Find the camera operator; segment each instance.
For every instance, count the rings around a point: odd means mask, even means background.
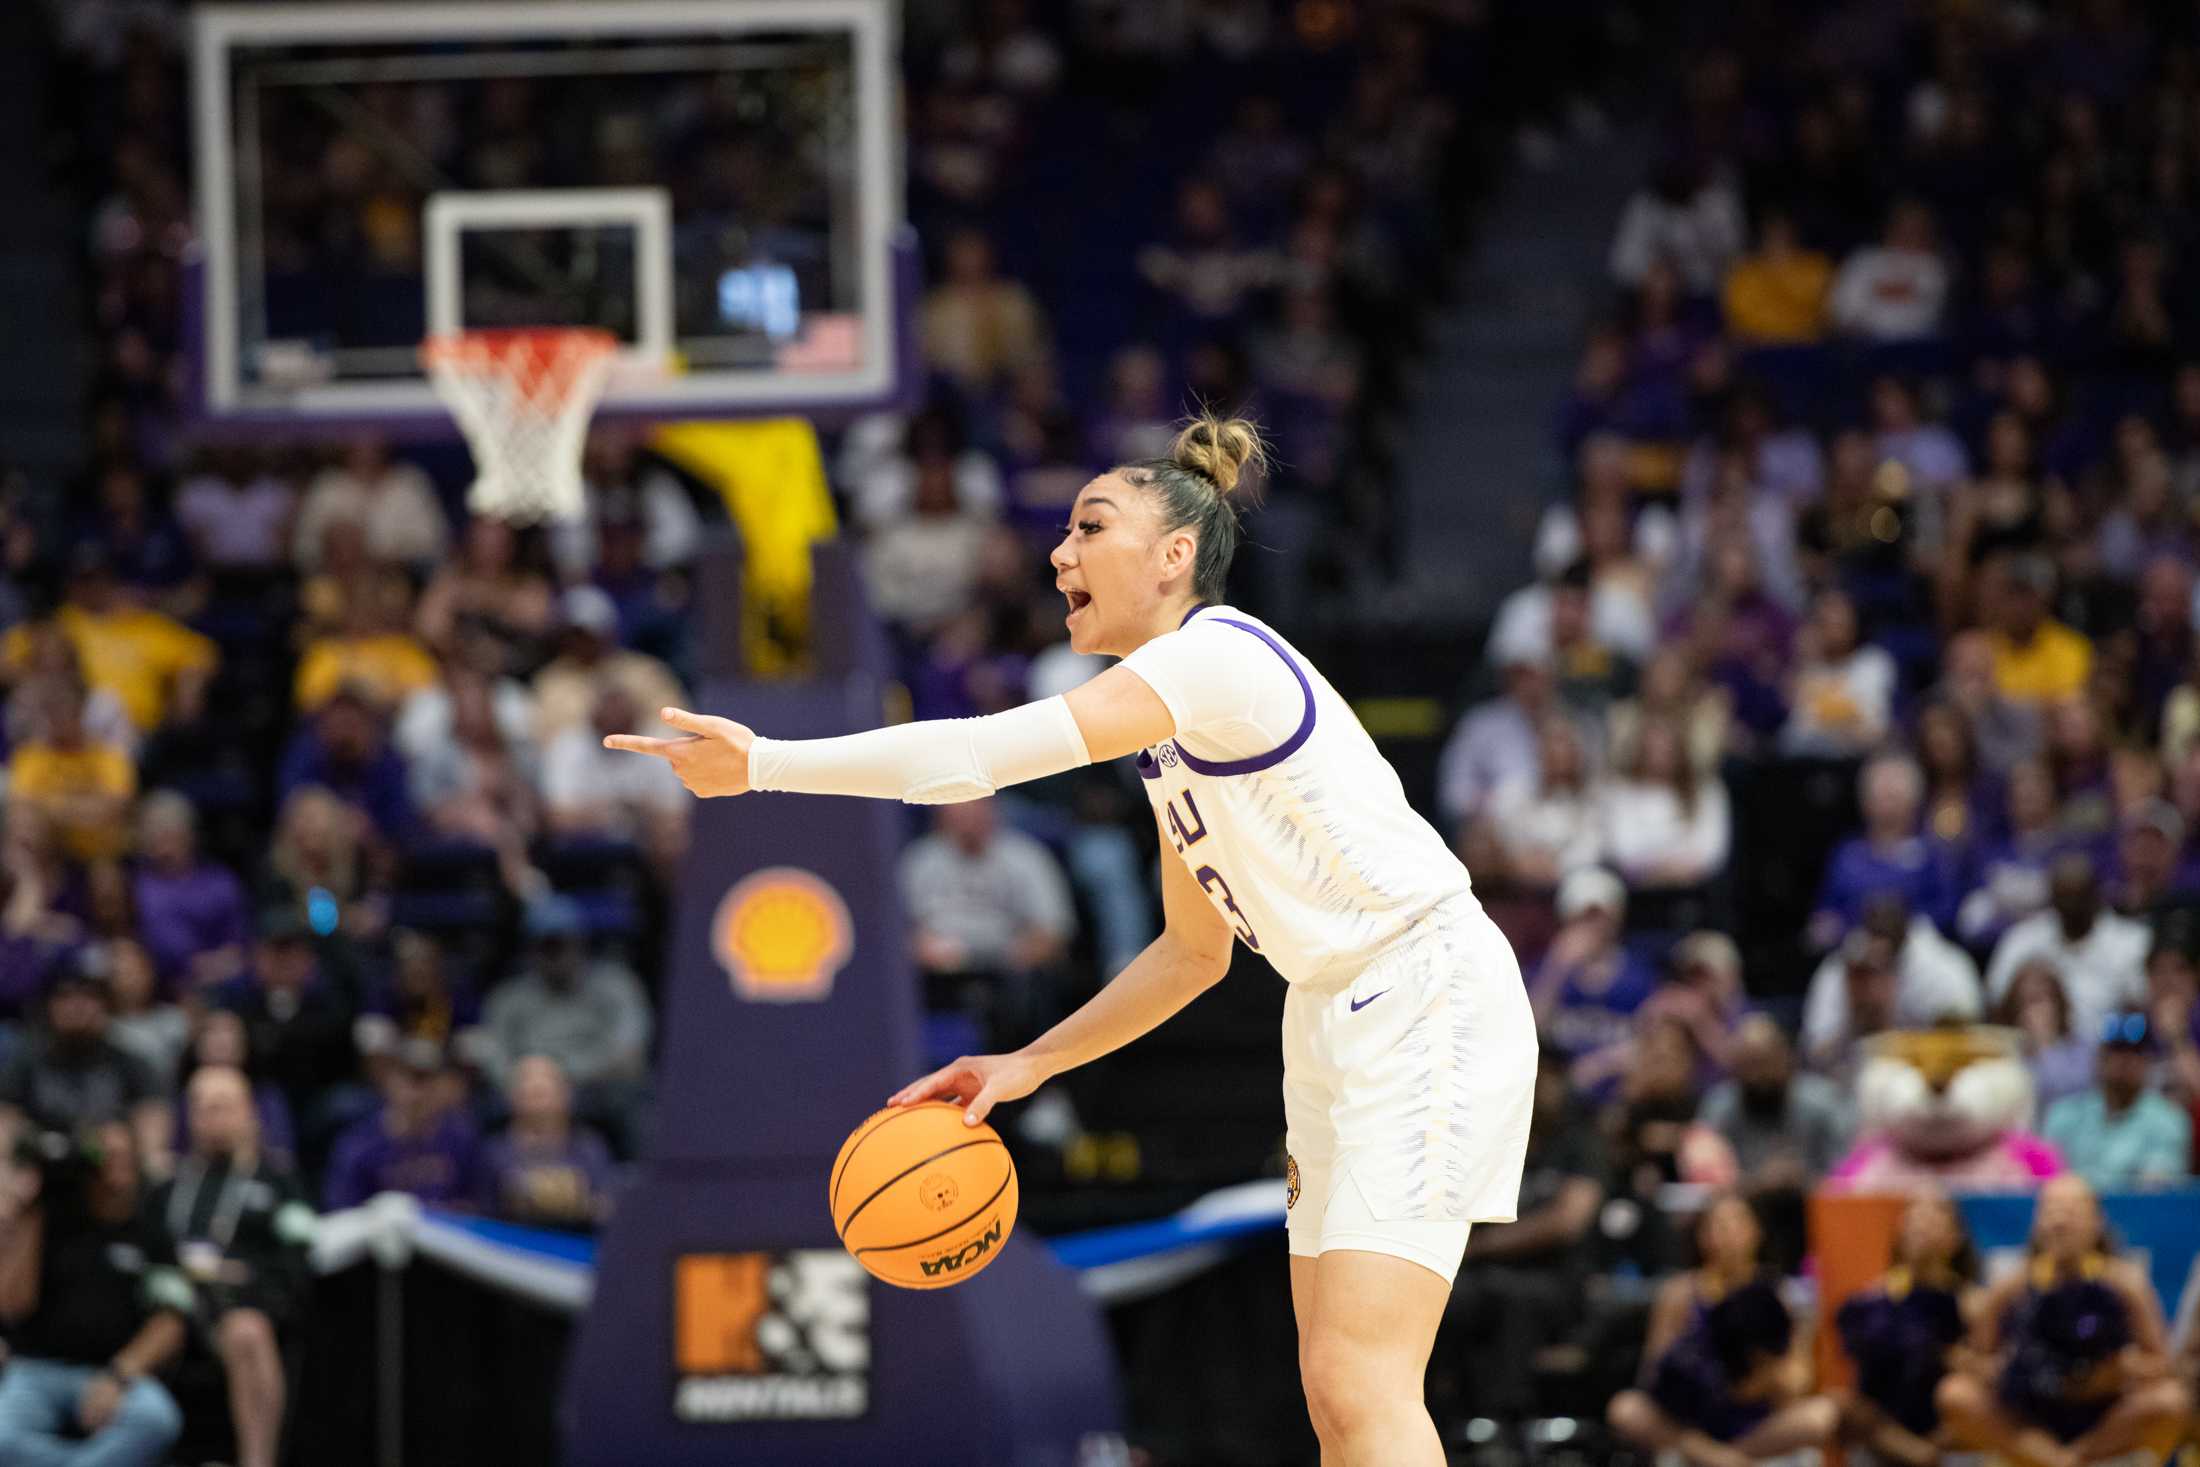
[[[110,1121],[93,1129],[84,1144],[49,1133],[26,1139],[0,1177],[0,1318],[14,1350],[0,1379],[0,1461],[15,1467],[156,1467],[181,1433],[182,1417],[171,1395],[154,1377],[181,1349],[194,1295],[157,1220],[141,1208],[139,1159],[129,1125]]]
[[[316,1222],[290,1171],[261,1155],[250,1084],[239,1069],[211,1065],[194,1074],[186,1094],[192,1149],[179,1163],[172,1179],[154,1192],[149,1209],[175,1241],[179,1259],[199,1298],[198,1317],[225,1370],[240,1467],[276,1467],[285,1406],[286,1382],[278,1330],[294,1316],[308,1281],[307,1252]]]

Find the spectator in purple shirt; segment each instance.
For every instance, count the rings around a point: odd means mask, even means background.
[[[1555,431],[1561,453],[1570,461],[1576,457],[1583,443],[1596,433],[1609,429],[1615,417],[1628,374],[1628,339],[1626,333],[1611,323],[1593,327],[1584,345],[1571,390],[1560,406]]]
[[[471,1121],[445,1101],[445,1088],[438,1082],[447,1062],[443,1051],[431,1043],[417,1041],[401,1046],[395,1062],[382,1067],[380,1081],[383,1103],[379,1112],[356,1124],[339,1139],[330,1162],[322,1202],[330,1210],[359,1206],[382,1192],[400,1192],[435,1206],[470,1208],[479,1194],[479,1141]]]
[[[1890,892],[1899,894],[1913,911],[1925,914],[1941,927],[1951,925],[1953,896],[1944,854],[1917,832],[1923,796],[1923,776],[1915,762],[1902,754],[1881,754],[1867,762],[1859,780],[1864,832],[1840,844],[1828,864],[1809,929],[1810,940],[1820,950],[1834,946],[1858,919],[1869,896]]]
[[[573,1123],[571,1087],[562,1069],[546,1055],[529,1055],[514,1066],[509,1089],[512,1117],[506,1131],[484,1143],[480,1170],[480,1205],[485,1213],[510,1221],[542,1226],[589,1229],[608,1217],[614,1173],[609,1149],[596,1131]]]
[[[1528,984],[1540,1028],[1563,1053],[1574,1059],[1627,1040],[1634,1031],[1634,1017],[1656,988],[1657,974],[1621,943],[1626,903],[1625,888],[1617,876],[1599,867],[1583,867],[1569,874],[1559,885],[1555,905],[1561,928]]]
[[[394,840],[404,833],[411,819],[407,790],[407,773],[403,761],[387,744],[377,712],[358,690],[346,687],[332,696],[312,723],[297,733],[285,754],[277,782],[281,797],[307,785],[324,787],[364,814],[382,840]]]
[[[1787,720],[1786,684],[1796,623],[1792,613],[1764,588],[1748,531],[1728,529],[1711,535],[1704,549],[1704,583],[1692,589],[1690,602],[1666,622],[1666,640],[1689,643],[1703,664],[1708,681],[1726,690],[1733,702],[1735,721],[1756,738],[1771,738]]]
[[[138,845],[143,859],[133,881],[140,936],[164,982],[194,989],[226,981],[242,970],[248,936],[243,885],[229,869],[198,857],[195,842],[195,814],[188,800],[173,791],[156,791],[141,803]]]
[[[2045,764],[2034,758],[2015,765],[2008,774],[2005,813],[2006,835],[1980,850],[1969,875],[1969,889],[1958,907],[1955,935],[1973,948],[1988,949],[2011,924],[2047,907],[2050,864],[2069,844],[2058,825],[2053,779]]]
[[[1714,321],[1702,306],[1688,299],[1678,272],[1663,258],[1653,261],[1632,296],[1627,387],[1615,415],[1615,426],[1632,438],[1678,441],[1686,438],[1691,415],[1690,375],[1703,351],[1715,340]]]

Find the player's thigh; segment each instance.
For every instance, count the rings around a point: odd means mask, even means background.
[[[1293,1253],[1289,1256],[1290,1284],[1301,1364],[1318,1315],[1318,1259],[1313,1256]]]
[[[1295,1299],[1309,1297],[1318,1302],[1310,1335],[1302,1324],[1302,1363],[1313,1370],[1342,1372],[1360,1381],[1394,1385],[1419,1397],[1428,1359],[1451,1292],[1451,1281],[1422,1264],[1395,1255],[1337,1247],[1312,1260],[1293,1257]],[[1310,1296],[1297,1290],[1300,1264],[1313,1263]]]

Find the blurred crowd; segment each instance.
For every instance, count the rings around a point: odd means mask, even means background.
[[[2190,1182],[2200,1101],[2200,747],[2200,599],[2200,305],[2194,184],[2200,180],[2200,39],[2188,10],[2098,0],[2051,9],[2013,4],[1690,8],[1648,175],[1613,223],[1610,309],[1590,332],[1554,429],[1571,488],[1537,526],[1533,580],[1504,599],[1488,642],[1485,688],[1444,747],[1438,801],[1486,899],[1522,948],[1546,1038],[1551,1104],[1595,1136],[1539,1139],[1521,1223],[1487,1239],[1498,1258],[1522,1235],[1550,1275],[1540,1285],[1466,1272],[1460,1302],[1499,1325],[1483,1369],[1597,1344],[1604,1297],[1643,1298],[1609,1270],[1698,1265],[1653,1294],[1640,1376],[1609,1412],[1621,1442],[1721,1466],[1846,1439],[1888,1461],[1933,1462],[1958,1443],[2040,1462],[2098,1461],[2181,1438],[2196,1342],[2172,1339],[2153,1289],[2116,1251],[2093,1196]],[[1819,1395],[1808,1359],[1809,1293],[1780,1283],[1801,1265],[1804,1194],[1874,1180],[1921,1187],[1884,1291],[1840,1317],[1859,1393]],[[2030,1263],[1973,1301],[1981,1277],[1938,1187],[1978,1182],[1983,1133],[2027,1136],[1993,1186],[2059,1175],[2041,1195]],[[1894,1036],[1985,1020],[2005,1027],[2007,1054],[1940,1062]],[[2006,1059],[2024,1072],[2001,1101],[1966,1083]],[[1985,1125],[1956,1144],[1922,1131],[1965,1115]],[[1662,1204],[1694,1237],[1643,1238]],[[1549,1379],[1515,1371],[1524,1415]],[[1739,1189],[1699,1210],[1702,1185]]]
[[[92,1353],[136,1341],[124,1404],[79,1412],[86,1429],[173,1439],[152,1375],[198,1349],[225,1371],[241,1462],[273,1463],[286,1380],[277,1341],[294,1336],[312,1207],[352,1207],[383,1191],[549,1227],[593,1228],[609,1211],[619,1164],[634,1155],[646,1103],[661,892],[684,849],[690,798],[661,766],[605,752],[600,736],[654,726],[653,709],[680,701],[682,559],[646,562],[643,486],[599,443],[592,544],[575,548],[486,518],[455,524],[421,473],[364,438],[325,459],[214,450],[161,469],[125,458],[96,466],[97,497],[71,516],[20,498],[8,507],[20,617],[0,638],[7,752],[0,885],[0,1125],[25,1182],[0,1227],[35,1260],[44,1228],[46,1304],[0,1305],[21,1356],[0,1378],[0,1456],[44,1430],[16,1391],[79,1391]],[[119,1167],[185,1190],[159,1220],[178,1309],[205,1327],[137,1335],[127,1294],[97,1332],[39,1324],[101,1259],[144,1254],[94,1251],[57,1274],[60,1238],[114,1240],[50,1200],[77,1184],[126,1231]],[[68,1370],[46,1382],[19,1367],[48,1348]],[[245,1242],[256,1217],[283,1245],[256,1259]],[[172,473],[167,504],[146,487]]]
[[[1626,203],[1611,246],[1614,310],[1592,332],[1556,429],[1574,489],[1545,512],[1535,540],[1536,579],[1504,599],[1487,645],[1489,696],[1463,715],[1443,751],[1437,800],[1481,886],[1541,963],[1535,982],[1553,1034],[1589,1074],[1681,978],[1673,912],[1752,917],[1741,860],[1780,859],[1808,893],[1792,943],[1739,932],[1753,967],[1704,1000],[1725,1027],[1755,1003],[1789,1019],[1809,1065],[1837,1077],[1853,1069],[1855,1044],[1880,1028],[1992,1016],[2022,1030],[2037,1062],[2133,1010],[2181,1061],[2200,1038],[2190,978],[2200,931],[2200,665],[2194,636],[2200,543],[2200,296],[2193,295],[2189,185],[2200,165],[2200,96],[2189,21],[2153,21],[2134,5],[2101,2],[2050,18],[2023,6],[1822,8],[1804,44],[1762,17],[1695,51],[1664,116],[1654,174]],[[1824,773],[1847,829],[1765,843],[1732,793],[1796,768]],[[1844,971],[1891,963],[1899,979],[1888,1005],[1858,997]],[[2044,1104],[2073,1089],[2049,1064],[2038,1076]],[[1717,1026],[1695,1025],[1721,1063]]]

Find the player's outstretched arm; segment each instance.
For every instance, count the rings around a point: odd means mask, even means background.
[[[889,1105],[906,1105],[932,1098],[950,1098],[965,1104],[967,1124],[982,1122],[994,1104],[1024,1098],[1055,1075],[1105,1055],[1159,1026],[1227,973],[1233,942],[1232,930],[1208,900],[1181,861],[1166,857],[1162,863],[1166,928],[1119,976],[1050,1030],[1014,1054],[964,1057],[915,1081],[890,1098]]]
[[[667,707],[660,716],[684,735],[673,739],[618,734],[604,738],[605,747],[664,758],[690,791],[700,796],[738,795],[752,790],[866,796],[924,805],[979,799],[1001,787],[1044,777],[1126,754],[1171,736],[1175,722],[1159,696],[1135,673],[1115,667],[1068,694],[980,718],[923,721],[826,739],[774,740],[731,720]]]

